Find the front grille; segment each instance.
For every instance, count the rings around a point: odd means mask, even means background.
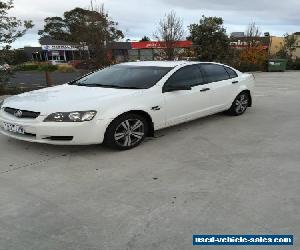
[[[18,118],[29,118],[34,119],[36,118],[41,114],[38,112],[29,111],[25,110],[21,110],[8,107],[7,107],[3,109],[5,110],[4,111],[12,115],[13,115]],[[18,111],[21,111],[21,115],[19,116],[16,115]]]

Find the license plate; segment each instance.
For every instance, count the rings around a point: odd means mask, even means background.
[[[24,134],[25,132],[23,127],[18,125],[4,122],[3,125],[4,130],[15,133]]]

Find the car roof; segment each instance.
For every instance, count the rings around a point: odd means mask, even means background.
[[[230,66],[221,63],[213,62],[195,61],[180,60],[182,61],[140,61],[128,62],[117,64],[120,65],[136,66],[161,67],[165,67],[174,68],[178,66],[192,65],[195,64],[213,64],[220,65],[232,68],[233,69],[236,71],[241,73],[241,72],[235,69]]]
[[[190,61],[136,61],[134,62],[129,62],[118,64],[121,65],[138,66],[148,66],[165,67],[175,67],[181,65],[189,65],[201,63],[202,62]]]

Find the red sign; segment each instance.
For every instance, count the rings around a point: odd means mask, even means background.
[[[140,42],[131,42],[131,45],[132,49],[159,49],[166,48],[166,42],[154,41],[144,41]],[[173,45],[174,48],[187,48],[192,47],[192,41],[175,41]]]

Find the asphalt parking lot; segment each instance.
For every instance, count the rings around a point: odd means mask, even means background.
[[[156,135],[135,149],[123,152],[113,151],[98,145],[69,147],[34,144],[13,140],[0,135],[0,250],[15,250],[34,249],[41,250],[80,250],[110,250],[133,249],[140,250],[157,249],[162,250],[207,249],[241,249],[241,247],[192,247],[192,234],[294,234],[295,245],[291,247],[243,247],[243,249],[299,249],[300,223],[300,72],[286,72],[284,73],[256,73],[257,85],[254,95],[254,106],[241,117],[232,117],[219,114],[160,131]]]

